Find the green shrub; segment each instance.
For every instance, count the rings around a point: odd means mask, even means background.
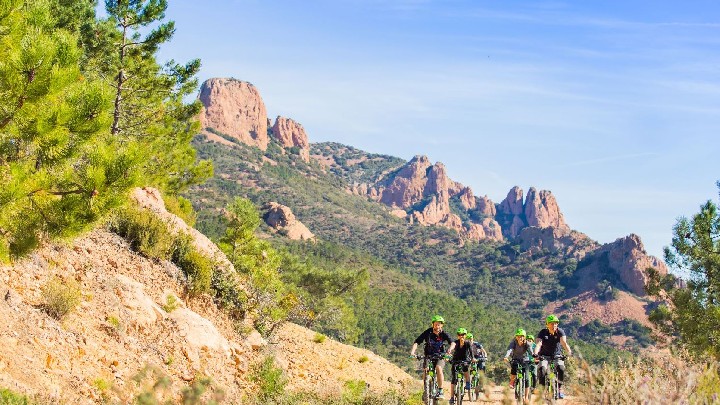
[[[14,392],[4,388],[0,388],[0,405],[29,405],[33,403],[33,402],[29,400],[27,396],[20,394]]]
[[[161,219],[154,213],[148,210],[135,207],[126,207],[116,212],[115,216],[111,220],[109,226],[110,230],[127,240],[132,249],[142,254],[147,257],[165,260],[169,259],[173,250],[175,240],[175,236],[169,231],[167,223]]]
[[[188,276],[190,293],[196,295],[209,292],[210,290],[214,267],[214,263],[194,247],[189,236],[184,235],[176,239],[172,257],[172,261]]]
[[[257,397],[262,403],[266,403],[273,402],[273,399],[280,398],[284,395],[285,388],[287,381],[282,370],[275,365],[273,356],[266,356],[262,362],[258,363],[251,368],[249,380],[258,385],[259,391]]]
[[[326,336],[320,333],[316,333],[313,339],[313,342],[318,343],[322,343],[325,341],[326,337]]]
[[[190,201],[180,196],[163,195],[163,201],[164,201],[166,210],[182,219],[188,226],[194,227],[197,219],[197,215]]]
[[[344,387],[342,394],[342,398],[344,403],[361,405],[364,401],[363,400],[368,386],[366,382],[362,380],[350,380],[345,382]]]
[[[365,363],[369,361],[369,360],[368,356],[364,355],[362,356],[358,359],[359,364],[360,363]]]
[[[43,306],[46,312],[51,316],[57,319],[60,319],[73,310],[81,303],[81,291],[79,283],[71,278],[64,280],[56,275],[42,286]]]
[[[174,294],[169,294],[166,298],[166,303],[162,306],[164,311],[168,313],[172,312],[173,311],[178,308],[179,304],[178,298],[173,295]]]

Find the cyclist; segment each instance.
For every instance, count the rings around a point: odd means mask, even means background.
[[[534,350],[534,355],[546,356],[551,358],[562,353],[562,349],[565,349],[567,356],[572,356],[572,351],[568,345],[566,339],[566,334],[559,326],[559,319],[554,315],[549,315],[546,319],[546,328],[541,330],[536,337],[536,346]],[[563,360],[557,358],[556,363],[556,371],[559,385],[558,394],[559,398],[564,398],[564,394],[562,388],[564,377],[565,366]],[[542,358],[539,365],[538,375],[541,386],[545,384],[545,377],[548,372],[548,362],[547,358]]]
[[[474,357],[472,347],[470,343],[466,338],[467,334],[466,328],[457,328],[457,334],[458,338],[449,351],[452,353],[452,369],[451,398],[449,402],[452,405],[455,403],[454,393],[457,382],[457,370],[461,367],[465,377],[465,390],[470,391],[470,385],[469,364],[474,361]],[[464,365],[459,364],[461,362],[468,362]]]
[[[529,343],[526,339],[527,334],[525,330],[521,328],[518,328],[515,333],[515,337],[509,344],[504,360],[511,363],[510,387],[514,389],[517,376],[518,363],[527,363],[533,352]],[[528,369],[523,374],[527,387],[528,385]],[[524,401],[529,402],[529,390],[526,389]]]
[[[537,382],[537,358],[529,364],[529,369],[530,385],[531,393],[536,388]],[[533,351],[531,352],[533,353],[536,346],[534,335],[528,334],[526,339],[530,345]]]
[[[474,335],[471,333],[467,333],[466,338],[470,343],[473,350],[473,354],[476,359],[480,359],[485,358],[486,360],[488,356],[482,344],[479,342],[474,341]],[[485,360],[478,363],[478,369],[483,370],[485,369]]]
[[[446,355],[453,350],[455,344],[447,333],[442,330],[445,322],[443,317],[439,315],[434,315],[431,320],[432,327],[421,333],[415,340],[411,349],[410,356],[415,358],[415,353],[419,344],[424,343],[424,352],[425,358],[423,361],[423,371],[424,369],[423,380],[429,367],[427,357],[433,355]],[[439,388],[437,395],[438,399],[443,397],[443,369],[445,362],[442,357],[434,361],[437,379],[437,383]],[[444,344],[446,341],[450,346],[446,353]]]
[[[477,372],[486,370],[486,363],[488,355],[482,344],[479,342],[474,341],[474,337],[472,333],[468,333],[466,337],[470,344],[473,351],[473,355],[476,360],[476,368]],[[480,382],[476,388],[476,393],[484,390]]]

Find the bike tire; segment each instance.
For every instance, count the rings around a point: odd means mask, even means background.
[[[458,377],[458,383],[456,386],[457,395],[456,396],[456,404],[458,405],[462,405],[463,400],[464,396],[464,386],[465,382],[464,377],[460,377],[459,379]]]
[[[428,375],[426,375],[424,383],[423,402],[426,405],[434,405],[433,396],[434,395],[432,387],[433,387],[432,380],[432,376]]]

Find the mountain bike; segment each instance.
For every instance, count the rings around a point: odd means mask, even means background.
[[[480,372],[484,370],[484,365],[487,360],[487,356],[477,357],[476,362],[472,363],[471,368],[470,374],[471,390],[468,392],[470,401],[476,401],[479,396],[479,394],[483,389],[483,381],[481,377]]]
[[[435,370],[437,362],[438,361],[443,358],[443,354],[434,354],[429,356],[419,355],[415,356],[419,360],[425,359],[424,366],[424,387],[422,399],[424,405],[435,405],[439,404],[438,398],[439,390],[437,383],[437,379]]]
[[[515,398],[517,404],[523,404],[524,402],[526,393],[529,388],[529,365],[530,361],[526,359],[520,360],[513,359],[510,364],[511,368],[514,363],[517,367],[515,382]]]
[[[462,360],[458,361],[451,361],[455,375],[454,379],[456,382],[455,386],[455,390],[453,396],[456,405],[462,405],[463,400],[465,392],[465,374],[464,369],[470,366],[469,362]]]
[[[545,356],[541,355],[540,357],[541,361],[545,360],[548,361],[548,372],[544,379],[545,379],[545,386],[544,393],[547,399],[554,401],[559,399],[559,381],[557,377],[556,370],[556,364],[558,360],[565,360],[567,357],[563,355]]]

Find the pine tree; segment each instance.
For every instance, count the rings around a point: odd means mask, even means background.
[[[190,139],[199,131],[199,124],[194,120],[201,108],[200,101],[185,105],[183,98],[196,90],[198,82],[195,76],[200,67],[200,61],[196,59],[182,65],[171,61],[161,67],[154,58],[160,45],[170,40],[175,32],[174,21],[164,22],[167,0],[107,0],[105,4],[111,22],[115,25],[115,33],[105,30],[103,35],[113,38],[115,60],[110,64],[106,65],[108,76],[113,78],[114,96],[113,117],[110,131],[113,136],[127,140],[135,140],[141,143],[146,154],[144,169],[147,182],[171,193],[180,192],[189,185],[197,183],[212,175],[210,162],[196,162],[194,149],[190,146]],[[146,35],[142,35],[141,30],[154,26]]]
[[[708,200],[692,219],[680,218],[673,229],[672,247],[665,247],[665,261],[674,268],[685,271],[692,276],[684,286],[673,275],[661,276],[655,271],[649,268],[650,281],[647,289],[649,293],[666,298],[670,305],[663,305],[653,310],[649,318],[665,332],[678,338],[678,343],[696,356],[708,356],[720,361],[720,212],[717,205]]]
[[[137,181],[131,168],[139,164],[139,149],[137,145],[126,148],[123,153],[118,153],[119,140],[111,137],[107,129],[110,123],[111,96],[99,81],[89,80],[81,74],[78,65],[83,53],[78,46],[78,37],[69,31],[56,29],[49,1],[38,0],[30,2],[10,0],[0,2],[0,185],[0,259],[7,260],[25,253],[37,245],[43,237],[59,237],[72,235],[88,227],[110,209],[125,201],[128,188]]]

